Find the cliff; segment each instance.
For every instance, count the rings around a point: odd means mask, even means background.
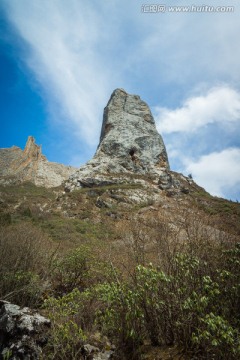
[[[36,186],[43,186],[49,188],[58,186],[72,174],[76,169],[70,166],[66,166],[61,164],[48,161],[42,153],[41,146],[39,146],[35,143],[35,139],[31,136],[29,136],[24,150],[21,150],[17,145],[10,148],[0,149],[0,184],[18,184],[27,181],[33,182]]]

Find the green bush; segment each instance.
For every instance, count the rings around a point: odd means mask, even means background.
[[[101,305],[96,314],[96,322],[102,332],[112,339],[117,346],[124,352],[130,354],[133,359],[133,354],[135,354],[143,340],[143,323],[144,315],[139,303],[139,294],[128,284],[123,281],[121,282],[104,283],[100,285],[95,289],[97,298],[100,302]]]
[[[58,299],[52,297],[45,301],[44,306],[46,312],[51,321],[51,332],[48,344],[44,350],[44,359],[59,360],[76,359],[80,359],[80,353],[82,345],[87,339],[83,329],[84,307],[84,301],[87,297],[86,293],[82,295],[79,290],[75,289],[74,291]]]
[[[73,250],[68,253],[62,258],[56,260],[54,264],[53,277],[54,287],[56,292],[60,294],[68,293],[77,288],[81,290],[85,288],[89,278],[90,261],[91,256],[89,247],[82,246]]]
[[[106,336],[117,346],[121,358],[132,359],[141,359],[141,348],[144,341],[150,341],[153,346],[170,345],[179,346],[183,349],[199,359],[226,359],[237,360],[240,356],[239,331],[239,316],[238,299],[234,301],[231,296],[237,296],[239,289],[239,244],[230,250],[222,249],[219,253],[219,257],[223,261],[216,264],[222,269],[210,269],[210,263],[204,263],[196,256],[186,253],[178,253],[172,258],[169,273],[163,271],[160,267],[152,265],[137,265],[130,277],[123,276],[111,265],[108,277],[100,276],[97,282],[88,282],[82,287],[82,280],[95,273],[84,265],[89,262],[89,252],[78,249],[70,253],[61,264],[61,272],[65,269],[65,281],[69,289],[75,284],[79,288],[58,299],[51,298],[45,303],[47,311],[53,323],[52,337],[48,350],[49,358],[58,359],[78,359],[80,346],[91,338],[90,334],[97,331]],[[79,269],[76,276],[75,271]]]
[[[199,349],[207,358],[216,359],[239,359],[240,355],[240,347],[239,332],[235,329],[230,326],[227,320],[223,319],[222,317],[211,312],[200,319],[199,326],[197,329],[197,331],[192,334],[192,340],[195,345],[199,347]]]
[[[233,304],[232,295],[237,295],[236,291],[239,291],[239,274],[236,265],[239,249],[238,245],[236,250],[222,251],[222,255],[229,257],[223,261],[229,270],[216,271],[216,279],[212,278],[209,269],[209,264],[202,264],[198,258],[185,253],[179,254],[173,259],[171,271],[168,275],[158,267],[138,265],[132,278],[105,284],[98,286],[97,293],[102,306],[98,315],[98,320],[102,327],[101,330],[111,338],[128,354],[137,354],[143,340],[151,340],[152,345],[177,345],[182,347],[193,354],[197,353],[199,358],[208,358],[225,359],[227,355],[229,359],[238,359],[240,355],[239,350],[239,309],[235,303],[239,301],[238,297]],[[226,289],[230,290],[226,294]]]

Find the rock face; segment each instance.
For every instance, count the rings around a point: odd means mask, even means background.
[[[88,187],[116,183],[130,179],[131,175],[146,176],[151,177],[153,181],[158,181],[160,175],[169,171],[169,165],[167,155],[164,143],[156,128],[154,119],[148,106],[139,96],[127,94],[124,89],[116,89],[112,94],[110,99],[104,111],[100,142],[94,157],[69,178],[65,186],[69,190],[80,187]]]
[[[35,144],[35,139],[31,136],[29,136],[24,150],[22,150],[18,147],[14,146],[8,149],[0,149],[0,184],[17,184],[26,181],[30,181],[38,186],[53,187],[58,186],[72,174],[76,169],[70,166],[66,166],[58,163],[49,162],[44,155],[42,155],[41,147]]]
[[[39,359],[42,351],[42,347],[47,343],[46,331],[50,326],[50,321],[39,314],[27,308],[21,308],[17,305],[12,304],[8,302],[0,300],[0,359],[12,359],[16,360],[25,359]]]

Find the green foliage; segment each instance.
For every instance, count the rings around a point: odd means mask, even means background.
[[[168,294],[172,280],[170,276],[166,275],[163,271],[155,268],[150,264],[147,268],[139,264],[136,269],[135,285],[134,292],[137,291],[140,306],[143,312],[144,325],[153,345],[159,345],[163,343],[171,344],[173,342],[171,330],[171,326],[170,309],[167,302]]]
[[[114,282],[101,284],[95,289],[97,298],[101,303],[101,307],[98,311],[96,321],[101,328],[101,331],[114,340],[117,345],[129,353],[133,353],[140,345],[143,339],[143,312],[139,303],[139,294],[131,286],[131,285],[123,281],[121,282]]]
[[[36,198],[36,197],[48,199],[49,198],[54,198],[54,194],[52,190],[51,189],[47,189],[44,187],[37,186],[30,182],[26,182],[17,186],[15,185],[7,185],[9,186],[4,185],[0,185],[0,191],[5,194],[11,196],[11,198],[24,197],[26,197],[30,199],[32,198]]]
[[[192,342],[196,345],[212,358],[221,359],[238,359],[240,356],[240,348],[239,331],[230,326],[228,322],[220,316],[215,314],[211,312],[200,319],[199,328],[198,326],[197,331],[192,334]]]
[[[202,264],[198,258],[185,253],[177,254],[172,260],[172,267],[169,274],[165,273],[161,269],[150,264],[149,266],[138,265],[135,270],[134,276],[128,280],[117,281],[98,286],[97,294],[102,304],[98,317],[99,324],[102,324],[102,331],[115,340],[128,353],[132,352],[136,353],[144,339],[150,339],[153,345],[170,345],[177,344],[194,353],[198,353],[199,358],[203,358],[230,359],[238,359],[240,354],[239,339],[239,307],[232,303],[232,295],[237,295],[239,290],[239,274],[236,267],[236,262],[238,265],[239,245],[235,250],[223,251],[222,255],[228,256],[225,263],[228,270],[223,269],[216,273],[216,278],[211,277],[208,264]],[[233,290],[226,293],[226,284],[222,279],[226,282],[231,278],[231,286]]]
[[[85,307],[84,305],[88,295],[87,293],[81,294],[79,290],[75,289],[74,291],[58,299],[52,297],[45,301],[44,306],[46,310],[47,314],[51,321],[51,335],[47,346],[44,351],[44,358],[57,360],[78,359],[80,358],[80,353],[81,347],[87,338],[83,330],[84,324],[84,311]]]
[[[47,232],[54,240],[58,241],[76,243],[82,242],[87,240],[88,242],[96,240],[101,240],[107,237],[110,232],[110,228],[108,230],[104,224],[94,224],[90,221],[79,219],[71,219],[59,217],[56,216],[41,222],[41,226],[43,230]]]
[[[217,267],[214,272],[206,261],[202,262],[198,256],[185,252],[175,254],[171,260],[171,265],[168,272],[164,271],[159,267],[152,264],[146,265],[137,265],[130,277],[122,276],[117,269],[112,266],[108,268],[108,277],[100,276],[97,281],[90,281],[94,273],[91,267],[95,266],[88,249],[78,249],[68,254],[59,264],[60,272],[65,278],[64,282],[69,285],[69,290],[76,286],[71,292],[58,299],[51,297],[45,303],[46,310],[53,323],[51,340],[47,348],[47,355],[49,359],[78,359],[80,346],[90,339],[90,334],[99,331],[113,341],[124,355],[121,356],[129,359],[140,358],[142,343],[146,340],[151,341],[152,345],[175,345],[180,346],[193,355],[197,353],[198,359],[226,359],[237,360],[240,355],[239,332],[239,298],[233,302],[232,296],[237,297],[239,293],[239,258],[240,248],[237,243],[236,247],[227,250],[223,249],[219,252],[220,263],[210,264]],[[87,280],[84,287],[79,285],[84,278]]]
[[[53,273],[52,277],[54,282],[54,287],[56,292],[61,294],[70,292],[76,288],[83,290],[86,286],[90,278],[90,263],[93,258],[91,254],[91,249],[86,246],[82,246],[73,250],[68,253],[62,258],[55,260]]]
[[[12,356],[12,350],[8,349],[6,349],[2,352],[3,360],[10,360]]]

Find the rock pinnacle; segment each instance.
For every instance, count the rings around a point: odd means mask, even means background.
[[[169,165],[165,146],[162,137],[157,131],[154,119],[148,106],[139,96],[128,94],[124,89],[116,89],[113,92],[107,105],[104,110],[102,127],[99,144],[96,152],[93,158],[74,173],[66,184],[66,188],[69,190],[80,187],[88,187],[121,182],[128,181],[133,175],[145,177],[150,177],[157,182],[160,175],[169,170]]]

